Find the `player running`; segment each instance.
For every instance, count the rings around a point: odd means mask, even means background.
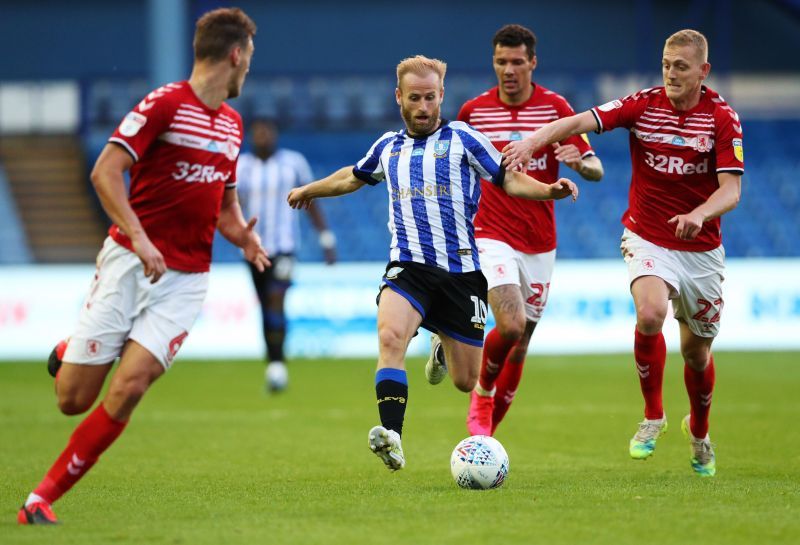
[[[471,395],[467,425],[470,435],[492,435],[510,407],[518,387],[531,336],[545,309],[556,253],[556,228],[553,201],[531,201],[509,195],[490,182],[483,180],[481,201],[475,220],[476,239],[482,270],[488,281],[488,300],[497,324],[486,336],[478,381]],[[464,104],[457,118],[480,130],[499,151],[508,143],[528,136],[550,121],[574,115],[574,111],[563,97],[531,81],[538,61],[535,53],[536,37],[529,29],[519,25],[505,25],[493,37],[493,63],[498,85]],[[599,181],[603,174],[602,165],[589,144],[587,136],[569,137],[536,153],[527,164],[526,173],[545,183],[556,183],[560,163],[567,165],[587,180]],[[426,367],[426,376],[433,385],[443,380],[446,368],[438,337],[433,334],[430,359]]]
[[[64,450],[17,514],[19,524],[57,524],[51,505],[75,485],[125,429],[133,411],[147,390],[169,367],[199,313],[207,290],[214,227],[244,251],[245,257],[261,271],[270,264],[254,229],[255,219],[245,222],[237,199],[235,170],[242,136],[241,118],[224,100],[238,96],[249,68],[256,26],[244,12],[233,8],[210,11],[197,21],[194,43],[195,60],[190,80],[166,85],[150,93],[124,118],[97,160],[91,177],[104,209],[114,222],[97,260],[97,270],[74,333],[52,363],[59,408],[66,415],[82,414],[94,404],[117,357],[121,360],[102,402],[77,426]],[[131,171],[130,197],[125,193],[124,171]]]
[[[653,454],[658,437],[667,430],[667,420],[662,404],[662,385],[666,351],[662,330],[670,300],[680,328],[681,352],[685,362],[684,379],[690,402],[690,414],[683,419],[682,427],[691,444],[691,466],[698,475],[711,477],[716,473],[715,454],[707,432],[715,377],[712,343],[718,333],[723,305],[721,285],[724,271],[724,250],[721,244],[720,216],[736,207],[740,198],[741,177],[744,172],[742,130],[738,115],[717,93],[703,84],[710,71],[706,38],[695,30],[682,30],[667,38],[662,58],[663,87],[647,89],[596,107],[588,111],[547,125],[525,140],[511,143],[505,148],[507,167],[526,164],[531,152],[569,135],[594,130],[599,133],[623,126],[630,131],[632,175],[628,209],[624,214],[621,250],[628,267],[637,320],[633,353],[645,403],[645,417],[628,446],[633,459],[644,459]]]
[[[290,190],[313,180],[312,170],[304,156],[298,152],[278,146],[278,126],[272,119],[258,118],[250,123],[251,151],[240,155],[237,170],[237,188],[242,207],[248,214],[262,218],[255,228],[270,256],[273,266],[261,272],[252,264],[248,266],[259,303],[262,321],[262,333],[266,348],[265,388],[267,392],[277,393],[288,387],[289,374],[284,349],[287,330],[285,307],[286,294],[291,286],[298,245],[299,217],[284,204]],[[311,206],[308,211],[311,222],[319,233],[319,242],[324,252],[326,263],[333,264],[336,260],[336,236],[327,227],[323,213],[319,207]]]
[[[472,222],[481,192],[480,178],[489,180],[510,194],[531,199],[577,198],[578,190],[572,182],[563,178],[551,185],[541,183],[522,173],[503,170],[501,156],[486,137],[463,122],[451,122],[440,118],[440,107],[443,99],[446,65],[438,60],[417,56],[402,61],[397,67],[396,97],[406,129],[383,134],[355,167],[345,167],[323,179],[292,191],[287,202],[294,208],[306,208],[314,198],[337,196],[353,192],[364,186],[386,182],[390,204],[389,228],[392,234],[390,257],[378,296],[378,322],[379,354],[375,383],[381,425],[373,427],[368,434],[369,447],[392,470],[403,469],[405,462],[401,440],[408,390],[404,359],[409,342],[420,326],[439,333],[454,385],[461,391],[471,392],[477,380],[486,315],[486,281],[481,272]]]

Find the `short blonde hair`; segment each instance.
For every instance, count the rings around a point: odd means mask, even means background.
[[[665,41],[665,48],[676,46],[685,46],[689,45],[694,46],[702,63],[708,62],[708,43],[706,37],[701,33],[695,30],[689,29],[684,29],[673,34]]]
[[[432,72],[438,74],[442,86],[443,86],[447,65],[442,60],[428,58],[422,55],[416,55],[416,56],[403,59],[397,66],[397,86],[399,89],[402,77],[408,73],[412,73],[419,76],[424,76]]]

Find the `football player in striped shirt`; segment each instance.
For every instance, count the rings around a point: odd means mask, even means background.
[[[280,392],[288,386],[288,372],[284,352],[287,324],[284,308],[285,295],[291,285],[299,227],[298,216],[284,204],[290,190],[313,180],[311,168],[303,155],[295,151],[278,147],[278,128],[273,120],[262,118],[250,122],[251,151],[240,155],[237,168],[238,193],[246,216],[261,218],[255,227],[272,262],[272,266],[260,272],[251,262],[249,268],[262,313],[262,331],[267,351],[267,366],[265,372],[265,387],[268,392]],[[319,207],[313,204],[308,210],[310,221],[319,233],[319,243],[323,250],[326,263],[332,264],[336,261],[335,236],[327,227],[325,219]]]
[[[403,60],[397,67],[396,99],[406,128],[382,135],[354,167],[344,167],[325,178],[290,192],[288,203],[295,208],[306,208],[314,199],[348,194],[366,185],[386,184],[390,205],[389,228],[392,235],[390,257],[378,296],[378,327],[379,349],[375,386],[381,425],[373,427],[368,434],[369,448],[393,471],[405,466],[401,437],[408,392],[404,359],[409,342],[420,326],[439,334],[453,383],[460,391],[472,392],[478,376],[486,316],[486,278],[481,274],[473,223],[481,192],[480,180],[485,178],[512,195],[535,200],[577,198],[578,188],[566,178],[548,186],[522,173],[503,169],[501,154],[486,137],[463,122],[442,120],[439,114],[444,95],[445,64],[439,60],[418,56]]]
[[[242,10],[234,8],[209,11],[197,21],[194,43],[195,62],[189,80],[170,83],[148,94],[123,120],[97,159],[91,178],[104,209],[114,222],[97,260],[97,270],[73,336],[55,350],[47,369],[54,375],[58,406],[65,415],[84,414],[94,404],[117,357],[121,359],[102,401],[74,430],[64,450],[18,512],[19,524],[57,524],[51,505],[70,490],[91,468],[125,429],[133,412],[151,385],[171,367],[175,356],[201,310],[207,289],[213,237],[216,227],[226,238],[241,248],[246,258],[261,270],[270,264],[254,228],[255,218],[245,222],[237,197],[235,168],[242,136],[240,116],[224,100],[238,96],[247,74],[254,49],[255,24]],[[130,194],[125,192],[124,171],[131,171]]]
[[[488,281],[488,302],[498,325],[486,335],[479,378],[471,397],[466,425],[471,435],[492,435],[510,407],[519,385],[531,335],[545,311],[556,254],[555,204],[551,201],[531,201],[511,196],[487,181],[482,181],[482,199],[474,222],[482,270]],[[514,24],[499,28],[493,39],[493,63],[498,85],[464,104],[457,117],[484,133],[499,151],[508,143],[526,137],[549,122],[575,113],[563,97],[531,80],[538,61],[535,52],[536,38],[531,30]],[[537,152],[526,165],[527,173],[545,183],[557,182],[560,163],[570,167],[587,180],[599,181],[603,174],[602,165],[585,135],[574,135]],[[443,364],[438,339],[433,334],[431,355],[427,367],[429,381],[441,380]]]
[[[599,133],[621,127],[630,130],[632,175],[628,209],[623,216],[622,254],[628,266],[630,285],[636,311],[634,357],[645,405],[644,418],[628,446],[633,459],[645,459],[653,454],[658,437],[668,429],[662,401],[662,387],[666,350],[662,330],[670,302],[680,330],[681,353],[684,360],[684,379],[691,408],[681,425],[691,445],[690,465],[699,476],[710,477],[716,473],[715,454],[708,435],[710,410],[715,377],[712,343],[719,330],[723,301],[721,285],[724,271],[724,250],[721,244],[721,216],[737,206],[740,196],[742,175],[744,171],[742,129],[738,115],[719,94],[703,84],[710,71],[707,40],[701,33],[689,29],[676,32],[666,40],[662,60],[663,87],[646,89],[596,107],[586,112],[550,123],[523,141],[511,142],[504,150],[508,167],[527,163],[533,151],[563,138],[593,130]]]

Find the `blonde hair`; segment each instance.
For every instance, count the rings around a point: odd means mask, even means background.
[[[397,66],[397,86],[399,89],[402,77],[408,73],[412,73],[419,76],[424,76],[432,72],[438,74],[442,87],[443,85],[447,66],[444,62],[437,59],[428,58],[422,55],[416,55],[416,56],[403,59]]]
[[[708,43],[706,37],[701,33],[695,30],[689,29],[685,29],[674,33],[665,41],[665,48],[677,46],[685,46],[689,45],[694,46],[701,61],[704,63],[708,62]]]

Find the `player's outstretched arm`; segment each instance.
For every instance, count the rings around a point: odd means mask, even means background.
[[[704,222],[722,215],[732,210],[737,206],[740,199],[741,185],[741,175],[723,172],[718,174],[719,188],[712,193],[707,200],[689,213],[674,216],[667,222],[675,226],[675,237],[684,240],[693,240],[700,232]]]
[[[548,124],[537,130],[530,136],[522,140],[511,142],[502,149],[504,157],[504,166],[508,169],[517,169],[529,162],[533,153],[546,145],[561,141],[570,136],[589,132],[597,129],[597,122],[590,110],[579,114],[559,119]]]
[[[221,234],[230,242],[242,249],[245,259],[254,265],[259,272],[263,272],[265,268],[271,266],[266,250],[262,247],[260,236],[253,230],[257,222],[257,217],[252,217],[249,221],[245,221],[235,188],[227,188],[223,196],[217,227]]]
[[[332,197],[338,196],[354,192],[364,186],[364,182],[355,177],[353,173],[353,167],[349,166],[340,169],[327,177],[294,189],[289,193],[287,201],[290,207],[297,209],[307,209],[312,201],[317,198]]]
[[[555,149],[554,155],[557,160],[577,172],[584,180],[591,181],[600,181],[604,173],[603,167],[600,160],[597,156],[593,155],[583,158],[577,146],[571,144],[561,145],[557,142],[552,145]]]
[[[571,181],[565,178],[561,178],[553,184],[545,184],[521,172],[508,170],[505,174],[503,188],[507,194],[514,196],[532,200],[558,200],[571,196],[573,201],[577,199],[579,192],[578,187]]]
[[[105,211],[111,219],[131,241],[134,251],[144,266],[144,275],[150,278],[151,283],[155,283],[166,272],[166,265],[162,254],[151,242],[129,202],[124,179],[124,172],[130,169],[134,162],[132,156],[117,144],[108,143],[102,151],[91,173],[91,180],[103,207]]]

